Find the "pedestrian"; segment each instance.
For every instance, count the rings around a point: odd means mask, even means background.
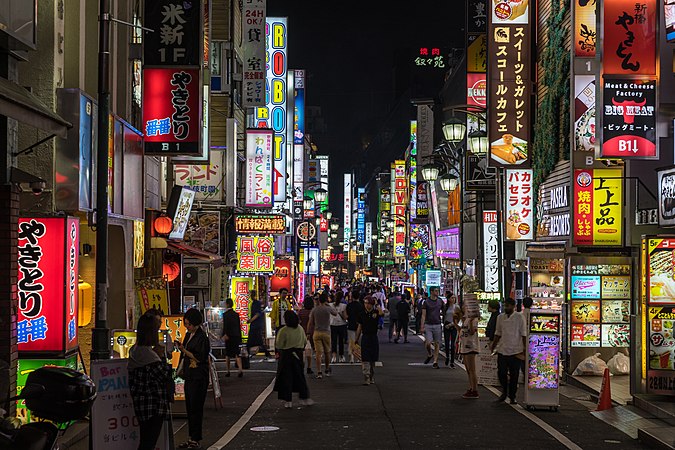
[[[299,319],[295,311],[289,310],[284,313],[284,321],[286,325],[278,333],[275,340],[275,349],[278,355],[277,375],[273,389],[278,392],[278,398],[284,402],[284,407],[288,409],[292,408],[292,393],[298,391],[301,405],[310,406],[315,402],[309,397],[309,389],[304,375],[303,354],[307,341],[306,332],[299,324]]]
[[[309,328],[309,321],[312,310],[314,306],[314,301],[313,297],[309,295],[305,297],[303,304],[303,308],[298,312],[298,316],[300,324],[304,330],[309,344],[305,350],[305,356],[307,364],[306,373],[309,375],[314,374],[311,368],[312,356],[314,345],[312,337],[314,330]]]
[[[455,369],[455,363],[456,343],[458,331],[455,325],[454,317],[459,309],[457,302],[456,296],[450,292],[446,292],[447,303],[444,308],[443,321],[443,327],[444,343],[446,356],[445,361],[445,365]]]
[[[323,374],[321,370],[321,362],[322,356],[324,357],[326,377],[331,375],[330,360],[331,337],[330,332],[330,317],[335,314],[334,310],[327,305],[328,301],[328,294],[324,292],[319,297],[319,304],[312,309],[309,322],[308,327],[314,329],[313,338],[315,348],[317,372],[316,379],[323,379]]]
[[[382,308],[376,304],[376,300],[371,296],[364,297],[365,308],[359,316],[356,337],[357,343],[361,337],[360,345],[362,368],[364,379],[363,385],[374,384],[374,370],[375,364],[379,359],[379,343],[377,334],[379,320],[384,314]]]
[[[226,366],[227,370],[225,376],[230,378],[230,361],[234,357],[238,370],[238,378],[243,377],[243,367],[240,352],[240,346],[242,341],[240,317],[234,309],[234,304],[231,298],[225,299],[226,310],[223,316],[223,331],[222,336],[225,342]]]
[[[399,336],[397,336],[397,340],[402,333],[404,339],[404,343],[408,343],[408,326],[410,317],[411,307],[411,302],[410,304],[411,297],[409,292],[403,292],[401,300],[396,305],[398,320]]]
[[[284,288],[280,288],[279,295],[273,300],[272,307],[270,314],[271,324],[275,331],[276,332],[285,325],[284,318],[284,313],[289,310],[293,310],[293,306],[291,300],[288,295],[288,289]]]
[[[361,313],[364,309],[364,306],[359,302],[358,298],[352,290],[348,294],[348,303],[346,307],[347,321],[347,331],[349,342],[350,363],[360,362],[360,358],[356,358],[355,362],[354,348],[357,342],[356,339],[356,332],[358,328],[358,320]]]
[[[422,295],[418,295],[415,304],[415,334],[418,335],[421,333],[421,320],[423,307],[425,299]]]
[[[256,355],[261,348],[264,352],[266,358],[271,358],[272,356],[264,342],[265,326],[265,314],[261,302],[258,300],[256,291],[250,291],[250,309],[249,318],[247,322],[249,325],[249,333],[247,343],[247,351],[249,355]]]
[[[468,317],[466,303],[465,303],[459,313],[455,315],[456,319],[455,326],[459,327],[460,341],[460,354],[463,355],[463,360],[467,375],[469,386],[466,393],[462,397],[468,399],[474,399],[479,398],[477,387],[476,356],[479,352],[478,323],[479,317]]]
[[[182,374],[178,374],[185,380],[184,388],[185,402],[188,424],[189,440],[179,445],[179,448],[201,448],[203,412],[209,381],[209,363],[210,345],[208,337],[202,328],[203,317],[199,309],[189,308],[184,315],[183,323],[187,331],[184,342],[176,341],[175,345],[182,353],[179,368],[182,364]]]
[[[171,365],[167,363],[165,348],[159,344],[159,324],[154,315],[144,314],[139,318],[136,330],[136,343],[130,348],[128,365],[129,377],[129,385],[135,414],[139,424],[139,441],[138,450],[154,450],[164,422],[169,413],[169,402],[173,399],[169,386],[173,382]]]
[[[438,370],[438,358],[442,336],[442,328],[441,313],[443,305],[442,300],[438,297],[439,291],[439,287],[430,287],[430,297],[424,303],[422,309],[420,332],[424,333],[425,339],[425,346],[427,353],[427,357],[423,364],[428,364],[433,359],[433,367]],[[432,353],[432,344],[434,348]]]
[[[384,311],[385,307],[386,296],[385,295],[382,286],[376,285],[372,294],[372,296],[376,302],[376,304],[380,309],[380,310]],[[378,329],[383,329],[384,321],[384,316],[380,316],[378,320]],[[366,287],[365,295],[370,295],[370,288]]]
[[[492,342],[494,339],[496,328],[497,319],[500,313],[500,304],[498,300],[494,299],[488,301],[488,311],[491,314],[486,327],[486,337]]]
[[[508,396],[511,404],[516,404],[516,396],[518,380],[521,365],[521,361],[524,360],[524,353],[526,346],[526,331],[524,318],[522,314],[515,312],[516,303],[514,299],[509,298],[504,301],[504,312],[498,316],[495,334],[495,338],[491,346],[492,352],[497,351],[498,355],[498,375],[502,389],[502,395],[498,398],[498,402],[504,401]]]
[[[344,351],[345,343],[347,339],[348,324],[347,320],[346,305],[343,301],[343,296],[342,292],[337,292],[331,305],[336,314],[330,316],[331,342],[331,363],[338,362],[345,362]]]
[[[399,316],[398,315],[397,305],[401,300],[401,294],[398,286],[393,293],[389,296],[387,305],[387,309],[389,313],[389,321],[388,340],[391,344],[392,340],[392,335],[396,336],[395,337],[393,342],[398,343],[400,336]]]

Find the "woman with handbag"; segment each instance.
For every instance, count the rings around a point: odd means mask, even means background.
[[[209,363],[210,345],[208,337],[201,327],[204,318],[198,309],[191,308],[184,314],[183,323],[188,332],[185,337],[184,342],[176,341],[175,345],[182,353],[179,365],[179,376],[185,380],[185,400],[188,424],[189,439],[177,448],[201,448],[202,432],[203,412],[209,381]]]

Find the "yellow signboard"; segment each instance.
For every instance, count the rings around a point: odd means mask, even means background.
[[[487,41],[485,33],[478,35],[474,35],[470,37],[470,41],[467,50],[467,72],[485,73],[487,68]]]

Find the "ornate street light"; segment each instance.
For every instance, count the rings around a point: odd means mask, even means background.
[[[385,240],[384,238],[378,238],[378,243],[380,244],[384,244]]]
[[[314,190],[314,198],[316,202],[321,203],[325,202],[327,197],[328,191],[322,188],[321,188]]]
[[[324,215],[325,219],[330,220],[332,219],[332,212],[330,210],[326,210],[324,213]]]
[[[308,197],[305,197],[303,200],[303,205],[305,210],[308,210],[313,209],[313,202],[312,198]]]
[[[446,192],[451,192],[457,187],[458,183],[457,177],[449,173],[440,177],[439,182],[442,190]]]
[[[453,117],[443,124],[442,130],[446,141],[447,141],[453,144],[457,144],[463,140],[466,132],[466,124],[461,120],[457,118]]]
[[[330,225],[330,229],[335,232],[338,231],[340,226],[339,223],[335,222],[332,222]]]
[[[427,181],[432,182],[436,181],[438,178],[440,170],[439,166],[432,164],[426,164],[421,168],[423,178]]]
[[[470,150],[475,154],[479,155],[483,155],[487,153],[488,149],[489,143],[487,135],[484,131],[479,130],[475,130],[470,133],[468,138]]]

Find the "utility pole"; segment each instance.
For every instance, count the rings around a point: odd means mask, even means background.
[[[108,263],[108,159],[110,102],[110,76],[109,72],[110,48],[110,0],[99,0],[99,40],[98,73],[98,141],[96,171],[97,188],[96,199],[96,271],[95,326],[92,332],[92,360],[108,359],[110,355],[110,346],[109,330],[107,325]]]

